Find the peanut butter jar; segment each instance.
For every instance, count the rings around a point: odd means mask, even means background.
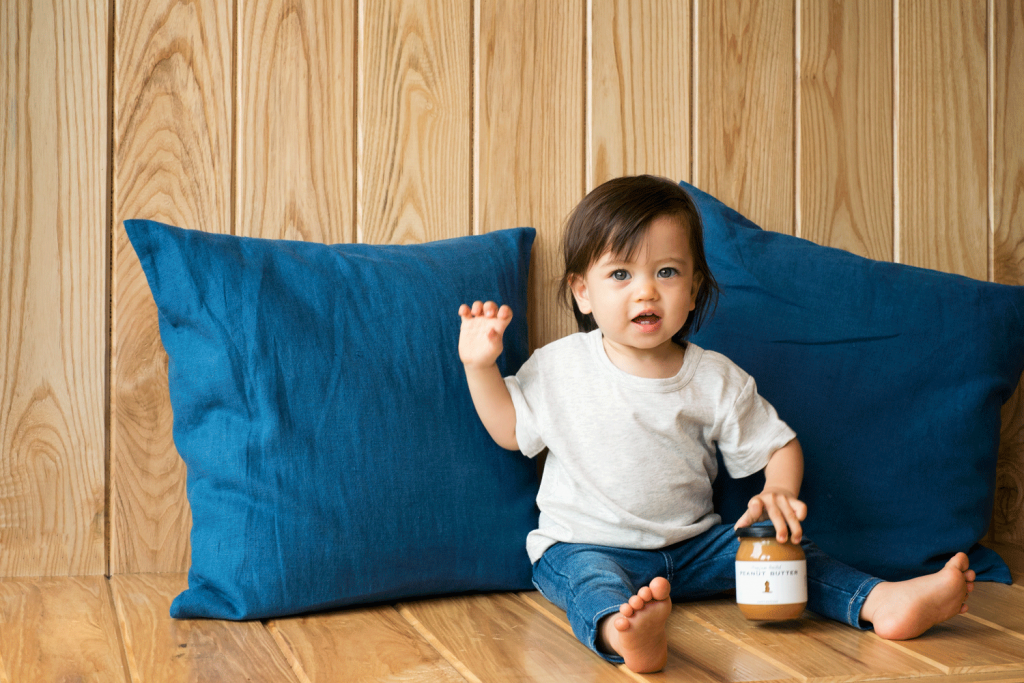
[[[802,548],[790,542],[780,544],[776,538],[776,529],[771,525],[740,528],[735,531],[741,543],[736,558],[736,599],[741,612],[747,619],[757,621],[783,621],[800,617],[807,603],[806,560]]]

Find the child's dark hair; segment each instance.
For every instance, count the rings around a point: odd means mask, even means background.
[[[571,305],[579,330],[586,333],[598,328],[593,315],[581,312],[571,292],[572,278],[583,277],[588,269],[608,251],[617,256],[632,258],[655,218],[667,216],[675,217],[688,232],[694,265],[694,276],[701,279],[693,311],[683,326],[671,339],[682,346],[692,330],[696,331],[707,316],[713,313],[720,289],[711,272],[705,255],[702,222],[696,206],[689,193],[678,184],[668,179],[649,175],[614,178],[593,189],[576,207],[567,219],[563,233],[563,252],[565,267],[559,291],[561,299]]]

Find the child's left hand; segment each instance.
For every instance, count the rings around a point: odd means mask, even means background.
[[[735,524],[734,530],[767,518],[771,520],[777,532],[776,537],[780,543],[785,543],[791,536],[793,544],[798,544],[802,538],[802,528],[800,522],[806,518],[807,506],[790,492],[783,489],[766,487],[761,493],[750,499],[747,510]]]

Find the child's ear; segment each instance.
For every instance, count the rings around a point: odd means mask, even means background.
[[[588,292],[585,279],[577,275],[572,275],[570,278],[570,289],[580,311],[584,314],[592,314],[592,308],[589,301]]]
[[[690,311],[695,310],[697,297],[703,284],[703,278],[701,272],[694,272],[691,288],[691,306]]]

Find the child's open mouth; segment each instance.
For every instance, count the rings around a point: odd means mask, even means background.
[[[657,323],[660,319],[660,317],[654,314],[645,314],[636,317],[632,319],[633,322],[642,325],[653,325]]]

